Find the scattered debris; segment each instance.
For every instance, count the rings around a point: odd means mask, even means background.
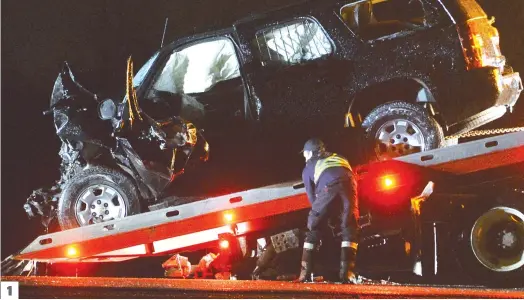
[[[165,276],[175,278],[186,278],[191,275],[193,270],[192,266],[187,257],[179,255],[180,254],[176,254],[170,258],[161,265],[165,270]]]

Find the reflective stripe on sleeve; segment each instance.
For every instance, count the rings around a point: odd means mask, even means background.
[[[341,246],[342,248],[347,247],[354,248],[352,249],[357,249],[358,247],[358,243],[346,241],[342,241]]]
[[[314,247],[315,245],[311,243],[305,242],[304,245],[304,249],[308,249],[310,250],[314,249]]]

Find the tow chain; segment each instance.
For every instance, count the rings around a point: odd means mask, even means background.
[[[515,127],[511,128],[502,128],[483,130],[475,130],[456,135],[448,136],[444,138],[447,140],[458,138],[463,138],[481,136],[492,135],[496,135],[514,132],[517,132],[524,131],[524,127]]]

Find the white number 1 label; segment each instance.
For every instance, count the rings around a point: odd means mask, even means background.
[[[19,299],[19,282],[15,281],[3,281],[0,283],[1,285],[1,292],[0,297],[2,300],[15,299]]]

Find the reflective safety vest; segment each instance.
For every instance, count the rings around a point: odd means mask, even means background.
[[[320,177],[323,172],[327,169],[333,167],[341,167],[345,168],[349,170],[352,170],[350,165],[348,161],[345,159],[339,156],[335,153],[332,154],[332,155],[323,159],[319,159],[316,163],[314,173],[314,183],[317,184]]]

